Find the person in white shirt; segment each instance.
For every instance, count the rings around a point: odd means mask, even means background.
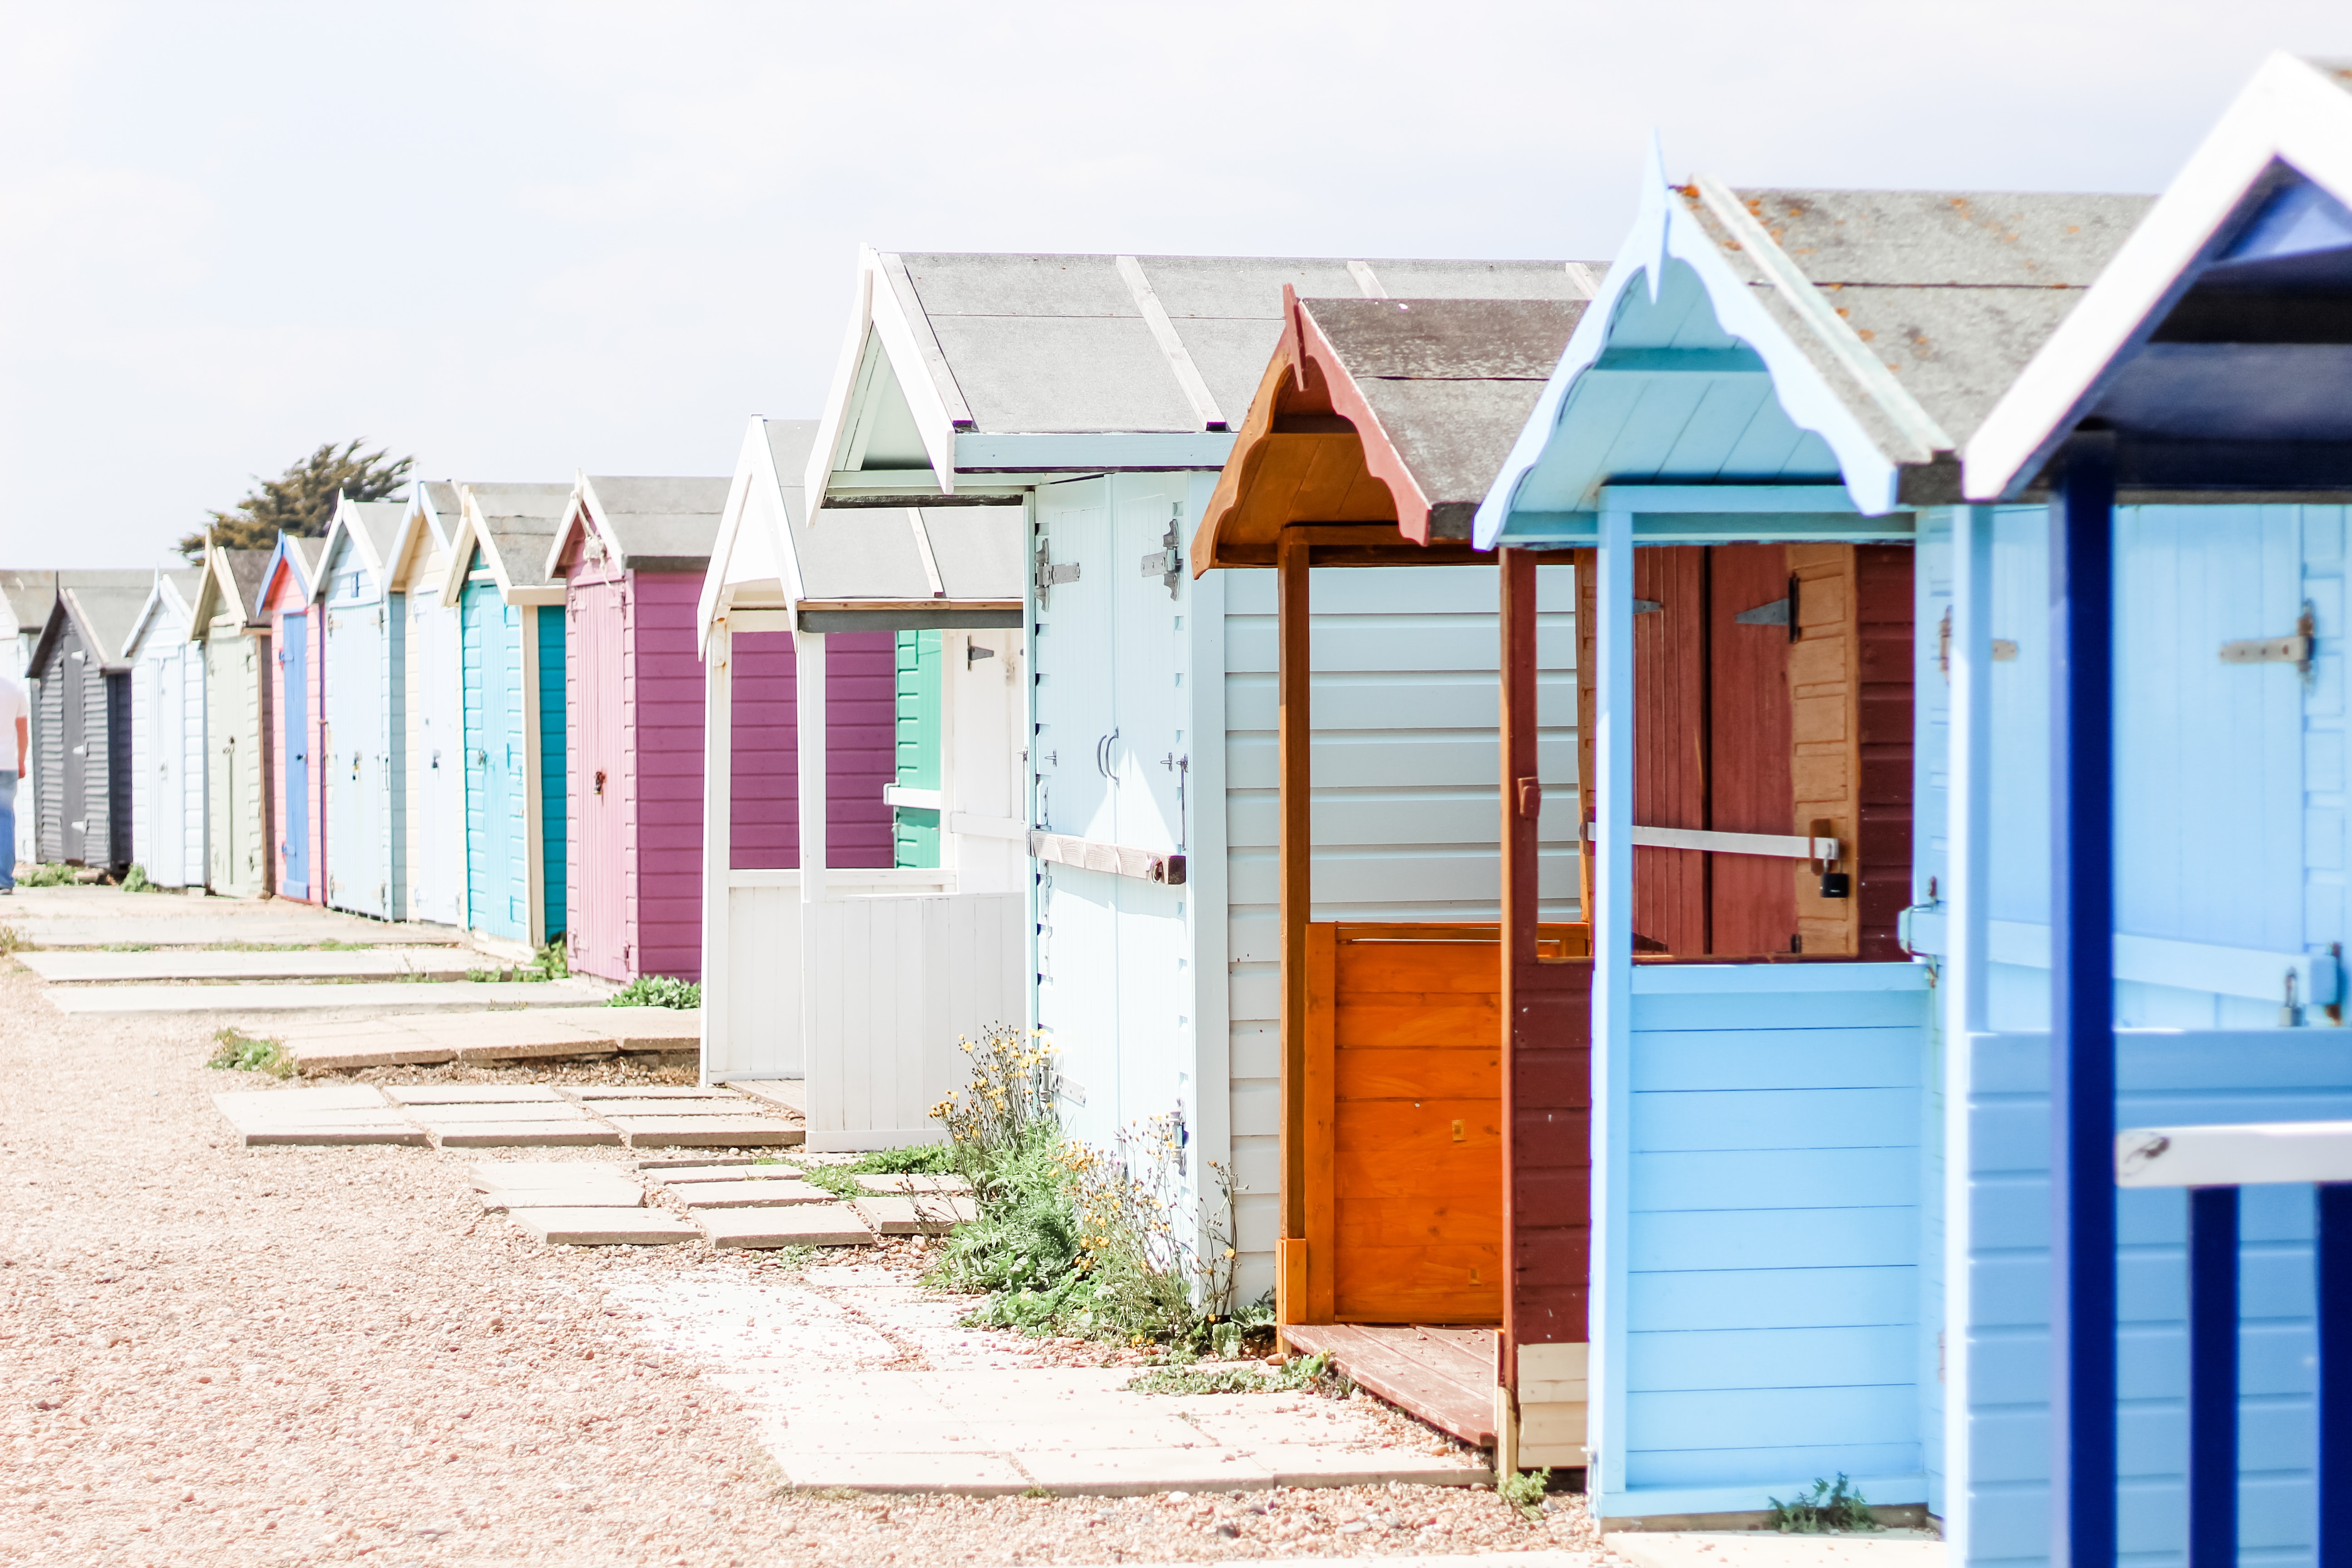
[[[17,680],[0,676],[0,733],[14,731],[15,768],[0,767],[0,895],[12,894],[15,889],[16,799],[17,782],[27,774],[29,746],[29,702],[26,686]]]

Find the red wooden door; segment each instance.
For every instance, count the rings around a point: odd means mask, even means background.
[[[570,595],[572,648],[578,752],[572,767],[577,902],[570,913],[572,964],[582,972],[616,980],[630,979],[627,801],[624,766],[627,721],[623,584],[599,583],[575,585]]]
[[[1709,827],[1707,735],[1708,549],[1696,546],[1647,548],[1634,552],[1634,689],[1638,709],[1634,730],[1634,823],[1640,826],[1701,829]],[[1707,856],[1696,850],[1641,847],[1633,851],[1633,922],[1635,931],[1677,955],[1708,952]]]
[[[1789,668],[1790,629],[1785,620],[1738,620],[1788,598],[1790,573],[1785,544],[1717,546],[1708,552],[1709,587],[1707,745],[1710,752],[1708,826],[1717,831],[1779,835],[1793,834],[1793,740]],[[1795,862],[1778,858],[1722,854],[1708,856],[1708,953],[1720,956],[1789,954],[1797,931]]]

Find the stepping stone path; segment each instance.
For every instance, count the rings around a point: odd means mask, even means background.
[[[23,966],[51,984],[96,984],[202,980],[367,979],[418,975],[457,982],[489,963],[480,953],[460,947],[251,951],[159,948],[142,952],[78,951],[28,952],[18,956]]]
[[[531,1236],[552,1246],[663,1245],[701,1235],[718,1247],[853,1247],[872,1245],[877,1235],[903,1233],[887,1223],[877,1223],[865,1210],[868,1204],[961,1205],[961,1218],[974,1218],[970,1199],[946,1194],[867,1198],[845,1204],[792,1168],[741,1160],[717,1165],[671,1162],[640,1163],[634,1173],[600,1163],[499,1162],[476,1165],[470,1173],[487,1211],[504,1211]],[[683,1221],[664,1208],[646,1205],[639,1182],[686,1208]],[[926,1233],[942,1234],[954,1220],[945,1216],[921,1225]]]
[[[482,1064],[632,1055],[698,1053],[700,1028],[698,1010],[596,1006],[537,1006],[526,1011],[473,1012],[343,1020],[291,1021],[270,1027],[301,1071],[313,1072],[403,1065]],[[523,989],[546,990],[547,986],[528,984]]]
[[[804,1131],[776,1115],[762,1102],[719,1089],[656,1089],[531,1085],[357,1086],[215,1094],[215,1102],[248,1145],[427,1142],[449,1148],[633,1146],[780,1147],[801,1142]],[[659,1107],[660,1115],[618,1114],[648,1107]]]

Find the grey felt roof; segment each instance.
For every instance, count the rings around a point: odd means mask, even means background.
[[[409,510],[406,502],[368,501],[351,503],[353,531],[363,537],[373,558],[380,562],[388,562],[401,526]]]
[[[55,599],[55,574],[47,571],[0,571],[0,595],[5,597],[21,632],[37,634],[45,622]]]
[[[152,574],[144,589],[132,585],[66,584],[61,592],[59,609],[72,613],[103,668],[112,671],[126,668],[127,645],[141,613],[152,591]]]
[[[646,571],[698,572],[706,569],[720,524],[732,481],[728,478],[647,478],[589,476],[586,482],[593,493],[600,516],[634,569]]]
[[[2126,239],[2154,199],[2139,195],[1750,189],[1734,193],[1800,274],[1811,282],[1957,447],[1968,437]],[[1885,445],[1898,447],[1874,399],[1783,298],[1767,272],[1696,195],[1683,197],[1738,276],[1762,293],[1764,304]]]
[[[1195,432],[1200,422],[1116,257],[1108,255],[899,254],[883,259],[916,321],[919,343],[927,334],[940,349],[929,368],[948,404],[969,406],[971,429],[984,433]],[[1134,261],[1227,423],[1239,424],[1280,333],[1284,284],[1304,298],[1364,297],[1368,285],[1344,258],[1141,257]],[[1601,270],[1552,261],[1389,260],[1359,262],[1379,292],[1391,297],[1579,300]]]
[[[1016,507],[828,509],[811,525],[801,480],[818,426],[815,421],[771,420],[764,422],[805,595],[814,600],[883,599],[1017,600],[1023,595],[1023,509]],[[927,542],[944,592],[936,595],[921,555]]]
[[[1302,306],[1332,349],[1435,512],[1448,507],[1460,510],[1465,523],[1496,478],[1587,306],[1583,300],[1373,299],[1304,300]]]
[[[229,573],[239,591],[239,604],[248,624],[258,623],[257,605],[272,552],[267,550],[252,549],[227,549],[221,552],[226,559]]]
[[[508,583],[516,587],[548,585],[546,553],[564,514],[572,490],[570,484],[465,484],[462,489],[473,497],[487,532],[482,544],[487,554],[496,554]]]

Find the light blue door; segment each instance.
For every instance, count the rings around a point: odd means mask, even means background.
[[[392,875],[389,861],[390,797],[387,746],[385,605],[364,568],[347,555],[331,578],[325,624],[323,785],[328,839],[335,848],[328,868],[327,901],[331,906],[383,918],[392,918]]]
[[[280,656],[283,670],[281,720],[283,726],[285,767],[282,849],[284,887],[292,896],[306,900],[310,897],[309,768],[307,616],[298,613],[281,616]]]
[[[491,583],[472,583],[463,594],[462,615],[467,808],[468,925],[495,937],[527,941],[529,923],[520,611],[504,603]]]

